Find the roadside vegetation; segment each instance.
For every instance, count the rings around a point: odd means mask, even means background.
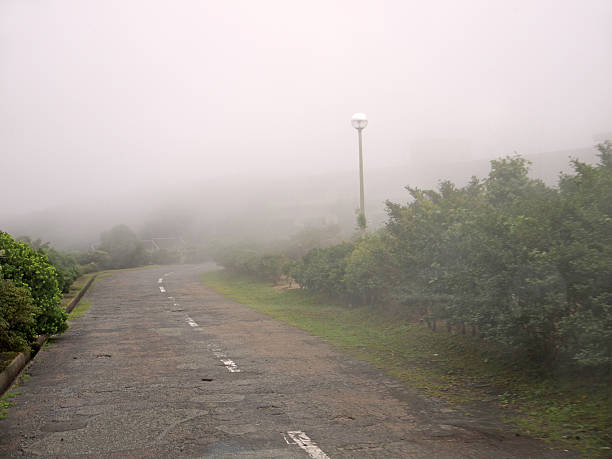
[[[66,312],[61,308],[62,292],[60,286],[69,289],[72,277],[64,272],[64,258],[58,268],[52,265],[44,248],[35,249],[28,244],[14,239],[7,233],[0,232],[0,351],[5,352],[29,350],[38,335],[63,333],[68,327]]]
[[[68,314],[68,319],[71,320],[77,319],[83,316],[87,311],[91,305],[91,302],[87,301],[82,301]]]
[[[412,317],[424,321],[434,329],[441,325],[504,347],[519,357],[551,370],[568,369],[609,377],[612,372],[612,173],[612,143],[600,145],[600,162],[596,166],[573,161],[575,174],[561,176],[558,188],[547,187],[543,182],[529,178],[527,161],[517,156],[493,161],[489,176],[482,180],[475,178],[461,189],[449,182],[442,182],[437,190],[408,189],[412,200],[406,204],[386,203],[389,217],[385,227],[373,234],[361,234],[351,241],[312,249],[294,260],[282,253],[258,252],[241,248],[223,251],[215,257],[217,262],[231,271],[254,275],[265,280],[278,280],[282,274],[305,290],[353,305],[393,304]]]
[[[609,415],[612,410],[612,392],[604,380],[586,375],[578,378],[572,373],[543,373],[537,365],[521,363],[504,348],[472,336],[447,332],[444,327],[435,331],[405,315],[403,311],[393,307],[353,306],[285,284],[281,285],[252,276],[223,270],[204,274],[202,280],[209,286],[230,298],[281,321],[300,328],[323,338],[338,348],[372,364],[417,389],[426,396],[442,398],[468,414],[483,408],[477,402],[484,401],[498,406],[504,415],[504,419],[514,424],[518,432],[554,442],[557,447],[575,448],[593,457],[610,455],[612,421]]]
[[[368,348],[368,360],[380,362],[391,372],[415,383],[426,367],[426,391],[461,394],[461,387],[474,388],[458,378],[492,378],[499,403],[523,412],[519,422],[527,432],[581,444],[590,451],[611,446],[609,413],[612,394],[608,388],[612,370],[612,143],[599,144],[599,164],[591,165],[572,160],[573,174],[562,175],[556,188],[528,176],[528,162],[517,155],[492,161],[490,175],[461,187],[443,181],[435,191],[407,187],[411,199],[405,204],[387,202],[388,219],[384,228],[372,233],[358,231],[352,239],[311,248],[296,256],[280,246],[275,250],[257,250],[242,246],[219,251],[214,260],[235,275],[260,280],[249,284],[249,290],[281,280],[298,289],[265,297],[255,304],[246,294],[240,300],[343,345]],[[424,348],[421,342],[441,349],[433,365],[421,365],[412,353]],[[217,287],[229,289],[227,293],[240,296],[241,281],[216,277]],[[432,368],[439,368],[442,375],[432,384]],[[331,311],[317,304],[335,305]]]

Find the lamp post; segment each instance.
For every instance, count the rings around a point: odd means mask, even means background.
[[[367,116],[363,113],[355,113],[352,117],[351,122],[353,127],[358,130],[359,150],[359,165],[360,187],[360,213],[358,222],[364,231],[365,229],[365,223],[364,192],[363,169],[362,146],[362,131],[368,124]]]

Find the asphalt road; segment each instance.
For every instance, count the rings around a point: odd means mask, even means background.
[[[427,400],[364,362],[356,361],[309,334],[273,320],[225,298],[200,284],[198,275],[211,266],[188,265],[118,272],[97,282],[84,299],[93,303],[85,316],[73,322],[70,329],[42,350],[27,370],[31,376],[16,390],[20,391],[6,420],[0,421],[0,457],[120,457],[359,458],[495,458],[570,457],[569,453],[548,450],[541,442],[515,435],[487,413],[468,417],[439,402]]]

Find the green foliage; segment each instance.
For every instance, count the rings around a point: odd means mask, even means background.
[[[143,244],[134,232],[127,225],[119,225],[101,234],[101,245],[98,247],[99,251],[106,252],[110,257],[108,265],[102,267],[115,269],[134,267],[144,265],[148,260]]]
[[[229,270],[242,273],[247,273],[262,279],[273,281],[277,281],[279,279],[286,261],[284,256],[279,254],[261,254],[253,250],[238,248],[227,248],[218,252],[215,256],[215,261]]]
[[[59,307],[62,296],[58,286],[58,278],[57,271],[49,262],[47,255],[31,248],[28,244],[14,240],[9,234],[0,231],[0,251],[4,252],[0,260],[0,267],[4,278],[12,281],[15,286],[27,290],[38,310],[36,317],[36,334],[54,334],[61,333],[66,330],[68,326],[66,320],[67,316],[64,310]]]
[[[21,392],[7,392],[0,397],[0,420],[5,419],[8,413],[8,409],[16,404],[9,400],[21,394]]]
[[[36,321],[35,317],[38,311],[27,289],[16,287],[12,281],[0,278],[0,352],[29,350],[30,343],[34,341],[36,337],[36,330],[35,332]]]
[[[562,347],[564,352],[582,366],[611,368],[612,362],[612,145],[609,141],[598,146],[600,162],[594,166],[572,161],[577,174],[563,176],[560,183],[562,218],[558,223],[558,248],[556,255],[560,272],[567,283],[568,314],[561,319],[560,331],[563,338]]]
[[[389,290],[396,275],[389,250],[386,244],[384,231],[378,234],[365,236],[355,243],[348,258],[343,279],[343,285],[354,301],[363,304],[374,304],[380,301],[389,300]]]
[[[538,367],[512,361],[503,347],[467,336],[436,333],[423,326],[406,319],[404,312],[378,305],[350,308],[322,298],[302,289],[278,290],[251,277],[237,275],[224,271],[204,273],[203,282],[221,293],[272,317],[322,337],[334,345],[387,371],[392,375],[429,395],[440,397],[455,404],[465,402],[497,402],[508,419],[518,424],[523,432],[535,437],[560,441],[565,446],[582,450],[586,457],[604,456],[611,439],[612,425],[612,396],[609,383],[595,380],[586,374],[563,373],[552,376],[533,370]],[[474,404],[461,405],[462,410],[470,411]]]
[[[81,301],[70,313],[68,319],[71,320],[77,319],[85,315],[85,314],[91,305],[91,302],[87,301]]]
[[[360,303],[397,302],[428,319],[443,319],[447,324],[468,325],[484,338],[503,345],[517,354],[551,366],[576,364],[606,370],[612,363],[612,190],[612,143],[600,145],[600,164],[590,166],[574,160],[575,174],[563,176],[558,189],[547,187],[543,182],[529,178],[527,161],[518,156],[492,161],[489,176],[483,180],[473,179],[467,186],[459,188],[449,182],[442,182],[437,190],[408,189],[412,200],[405,205],[387,202],[389,218],[385,229],[375,235],[367,235],[352,243],[313,249],[286,267],[285,273],[306,289]]]
[[[70,255],[62,253],[50,246],[50,242],[43,242],[40,238],[33,240],[28,236],[22,236],[18,238],[18,240],[26,243],[34,249],[47,255],[50,263],[56,268],[58,275],[58,285],[62,293],[68,293],[72,284],[81,274],[75,258]]]
[[[69,255],[60,252],[53,248],[49,248],[44,250],[48,257],[51,264],[56,268],[58,275],[58,286],[63,294],[68,293],[72,284],[81,274],[80,270],[75,258]]]
[[[326,248],[315,248],[310,251],[300,260],[291,264],[287,271],[292,278],[304,288],[320,293],[328,295],[345,296],[347,292],[344,281],[344,278],[348,259],[353,249],[353,245],[349,243],[344,243]]]
[[[80,266],[80,271],[85,274],[98,271],[109,268],[111,265],[111,258],[109,254],[102,250],[93,250],[85,252],[75,252],[74,256]]]
[[[365,215],[359,211],[357,215],[356,222],[358,230],[363,231],[367,230],[366,229],[367,223]]]

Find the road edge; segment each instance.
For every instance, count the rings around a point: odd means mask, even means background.
[[[0,396],[2,396],[11,386],[17,377],[25,367],[36,355],[49,338],[49,335],[40,335],[37,340],[33,350],[24,352],[20,352],[2,372],[0,372]],[[70,313],[77,305],[93,283],[98,274],[94,274],[85,285],[70,302],[65,309],[66,313]]]

